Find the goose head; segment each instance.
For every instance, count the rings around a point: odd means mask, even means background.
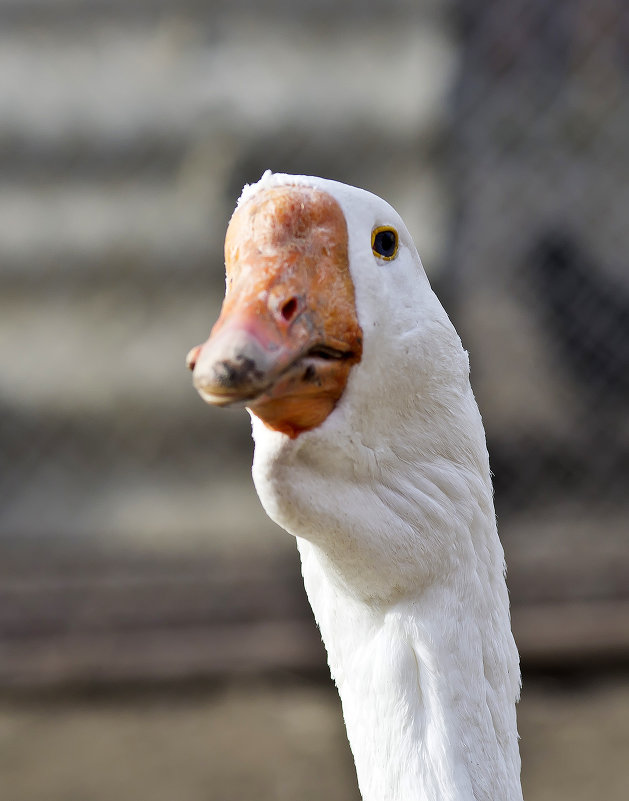
[[[246,187],[228,227],[225,244],[226,294],[221,313],[207,341],[187,354],[195,386],[205,401],[218,406],[244,406],[268,428],[292,439],[321,428],[333,437],[345,430],[362,431],[366,439],[376,438],[414,413],[418,394],[424,397],[426,418],[434,420],[433,402],[449,403],[447,396],[467,381],[468,363],[460,341],[430,287],[416,249],[403,221],[389,204],[369,192],[325,179],[267,173],[254,187]]]

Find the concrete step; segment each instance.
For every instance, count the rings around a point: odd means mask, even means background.
[[[363,24],[359,35],[337,27],[324,31],[269,23],[252,25],[237,20],[213,38],[204,27],[174,18],[155,25],[128,26],[112,23],[51,34],[43,30],[27,30],[17,35],[7,32],[0,36],[0,137],[20,137],[27,147],[73,140],[120,143],[158,136],[164,141],[187,139],[213,128],[241,132],[253,128],[259,135],[293,125],[332,137],[348,127],[375,131],[394,140],[432,128],[442,115],[442,101],[454,70],[454,46],[442,30],[431,26],[419,30],[395,19],[384,28],[379,23]],[[334,90],[341,80],[344,84],[343,91]]]
[[[332,0],[268,0],[262,9],[250,0],[179,0],[174,5],[172,0],[0,0],[0,19],[6,24],[21,25],[37,22],[64,24],[71,22],[85,24],[96,19],[111,18],[145,22],[167,16],[176,16],[195,19],[201,24],[210,25],[235,16],[267,19],[272,16],[284,20],[331,22],[330,12],[333,12],[333,20],[354,21],[358,18],[372,20],[381,18],[382,14],[386,14],[387,18],[403,17],[407,22],[412,19],[423,20],[442,15],[447,11],[439,0],[422,0],[421,4],[412,0],[372,0],[367,4],[359,0],[348,0],[341,4]]]
[[[0,260],[2,267],[0,278],[26,281],[38,279],[51,271],[56,280],[65,272],[90,272],[104,266],[126,265],[129,272],[143,265],[156,275],[161,271],[173,271],[183,276],[202,262],[208,262],[218,246],[218,262],[222,263],[222,240],[229,215],[209,190],[202,199],[193,192],[182,193],[173,181],[131,180],[101,183],[66,180],[62,183],[40,184],[34,181],[15,184],[4,183],[0,191]]]
[[[418,152],[439,140],[444,102],[454,66],[454,46],[441,27],[413,28],[393,18],[386,29],[368,19],[349,39],[342,28],[313,29],[231,19],[212,35],[205,26],[169,17],[152,25],[126,25],[112,19],[91,27],[7,30],[0,34],[0,166],[8,179],[0,194],[0,260],[4,277],[15,279],[33,274],[91,271],[119,261],[162,268],[166,272],[200,264],[217,246],[243,182],[255,180],[265,168],[321,174],[364,185],[399,199],[398,206],[429,256],[438,251],[447,209],[434,171],[422,172]],[[373,164],[373,182],[365,181],[366,165]],[[331,89],[341,81],[345,84],[342,92]]]
[[[194,284],[182,283],[166,295],[145,292],[127,293],[125,285],[86,294],[46,293],[32,298],[25,294],[4,295],[0,317],[0,361],[3,373],[1,397],[5,404],[26,411],[39,409],[50,415],[63,414],[96,417],[121,414],[125,408],[147,407],[162,414],[180,409],[193,394],[184,361],[188,348],[205,340],[217,315],[222,297]]]

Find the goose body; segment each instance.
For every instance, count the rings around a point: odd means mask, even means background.
[[[255,446],[253,479],[266,513],[297,539],[306,590],[326,647],[331,674],[337,684],[363,801],[517,801],[522,797],[515,711],[520,681],[518,654],[511,634],[503,554],[496,528],[488,457],[481,418],[470,386],[468,357],[452,324],[432,291],[404,222],[386,202],[366,191],[318,178],[266,173],[258,184],[245,188],[229,227],[226,242],[227,291],[222,313],[207,342],[189,352],[195,386],[207,402],[223,405],[245,404],[251,413]]]

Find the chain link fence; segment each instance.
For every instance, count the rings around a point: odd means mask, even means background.
[[[480,374],[477,386],[493,448],[498,498],[503,509],[569,494],[600,507],[625,502],[628,472],[629,276],[622,256],[627,243],[627,139],[629,108],[626,97],[628,14],[622,3],[479,3],[462,4],[462,63],[455,96],[451,181],[457,192],[458,212],[453,230],[452,289],[459,318]]]

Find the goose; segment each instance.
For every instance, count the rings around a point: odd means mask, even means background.
[[[450,320],[432,290],[412,240],[400,216],[384,200],[364,190],[323,178],[266,173],[256,184],[245,186],[228,227],[225,243],[226,294],[220,315],[206,342],[190,350],[187,359],[195,387],[207,404],[246,407],[251,416],[254,442],[253,481],[266,514],[296,538],[306,591],[327,651],[329,667],[339,693],[363,801],[516,801],[522,798],[515,705],[520,691],[519,659],[511,630],[503,550],[498,538],[484,428],[470,384],[468,356]]]

